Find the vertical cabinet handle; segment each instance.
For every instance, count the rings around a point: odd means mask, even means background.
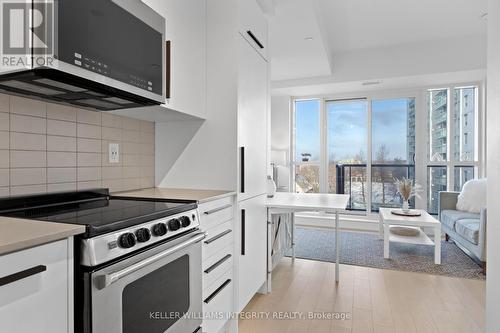
[[[240,147],[240,191],[241,193],[245,193],[245,147],[241,146],[243,147]]]
[[[165,69],[166,73],[165,80],[165,96],[167,99],[171,97],[171,41],[166,41],[165,52]]]
[[[241,255],[245,255],[245,226],[246,220],[245,222],[246,217],[246,213],[245,209],[242,209],[241,212]]]
[[[247,33],[252,39],[259,47],[260,49],[264,49],[264,45],[260,42],[258,38],[253,34],[251,30],[248,30]]]

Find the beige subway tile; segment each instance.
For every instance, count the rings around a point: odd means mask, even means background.
[[[10,149],[19,150],[46,150],[46,135],[38,134],[20,133],[14,132],[10,132]]]
[[[122,179],[115,179],[111,180],[103,180],[102,183],[102,187],[105,188],[109,188],[110,193],[111,192],[114,192],[123,191],[123,183]]]
[[[141,176],[141,167],[130,167],[124,166],[123,169],[123,178],[140,178]]]
[[[77,182],[77,189],[80,190],[90,189],[101,188],[101,181],[99,180],[97,181],[87,181]]]
[[[106,127],[102,127],[102,139],[104,140],[117,141],[121,141],[122,139],[122,129],[120,128],[114,128]]]
[[[9,187],[0,187],[0,197],[6,197],[10,195]]]
[[[77,168],[77,178],[78,182],[87,181],[94,181],[101,180],[101,167],[81,167]]]
[[[64,136],[75,137],[77,132],[76,133],[77,129],[76,124],[77,123],[58,120],[49,119],[48,121],[47,119],[47,134],[53,135]]]
[[[41,101],[14,96],[11,96],[10,101],[10,114],[21,114],[25,115],[41,117],[46,118],[46,103]]]
[[[31,133],[44,134],[46,133],[47,129],[46,119],[44,118],[29,116],[14,114],[10,114],[10,131]]]
[[[72,182],[74,183],[63,183],[51,184],[47,184],[47,192],[59,192],[76,191],[77,187],[76,182]]]
[[[92,111],[80,109],[78,109],[77,112],[77,122],[82,123],[97,125],[101,126],[101,112]]]
[[[141,167],[141,176],[145,178],[150,177],[154,177],[155,173],[155,171],[154,167]]]
[[[141,144],[137,143],[127,142],[123,142],[122,147],[123,145],[123,154],[141,154]]]
[[[16,186],[12,186],[10,189],[10,195],[13,196],[18,195],[39,194],[46,193],[47,189],[46,184],[41,184],[39,185]]]
[[[48,135],[47,138],[47,149],[48,151],[71,152],[76,152],[77,150],[76,143],[76,139],[75,137],[71,137],[57,136]]]
[[[122,124],[123,122],[123,129],[136,131],[140,131],[141,127],[141,122],[140,120],[127,117],[123,117]]]
[[[101,151],[101,140],[97,139],[92,139],[78,138],[77,143],[77,151],[80,152],[93,152],[100,153]]]
[[[141,188],[150,188],[155,186],[155,181],[154,177],[148,177],[146,178],[141,178]]]
[[[86,138],[101,139],[101,128],[100,126],[85,124],[78,123],[77,126],[77,137],[82,138]]]
[[[77,156],[77,166],[82,167],[101,166],[101,153],[81,153],[79,152]]]
[[[0,130],[3,131],[8,131],[10,127],[10,122],[9,117],[10,117],[9,113],[1,112],[0,113]]]
[[[124,178],[122,184],[123,185],[122,189],[123,191],[139,189],[141,188],[141,178]]]
[[[123,137],[122,136],[122,141],[126,142],[139,143],[141,142],[141,131],[129,130],[124,129],[122,133]]]
[[[10,167],[15,168],[41,168],[46,167],[47,163],[46,156],[46,151],[26,151],[10,150]]]
[[[9,168],[10,166],[10,157],[9,150],[0,150],[0,168]]]
[[[141,143],[150,144],[154,144],[155,140],[155,135],[153,131],[153,133],[147,132],[141,132]]]
[[[72,152],[54,152],[48,151],[47,154],[47,166],[50,167],[76,167],[77,163],[76,153]]]
[[[52,184],[56,183],[60,183],[75,182],[77,178],[76,175],[76,168],[48,168],[47,171],[47,183]]]
[[[9,113],[10,105],[10,97],[9,95],[0,93],[0,112]]]
[[[46,175],[47,171],[46,168],[10,168],[10,182],[11,186],[30,185],[46,184]]]
[[[101,123],[103,127],[122,128],[123,124],[122,126],[123,117],[116,115],[104,112],[103,112],[101,116]]]
[[[116,179],[120,179],[123,177],[122,174],[122,167],[120,166],[115,166],[111,167],[102,167],[102,178],[103,180]]]
[[[50,119],[60,120],[67,121],[76,122],[76,109],[72,107],[68,106],[51,103],[47,103],[47,118]]]
[[[142,156],[137,154],[123,154],[123,165],[126,166],[141,166],[141,160]]]
[[[9,140],[10,142],[9,136],[9,132],[5,131],[0,131],[0,149],[9,149]]]
[[[154,155],[155,153],[155,148],[154,144],[149,144],[141,143],[141,154],[146,155]]]
[[[141,166],[150,167],[152,166],[153,168],[155,165],[155,155],[143,155],[140,157],[141,165]]]
[[[144,132],[154,133],[155,129],[155,123],[153,122],[145,121],[141,121],[141,131]]]
[[[10,184],[10,182],[9,169],[0,169],[0,186],[9,186]]]

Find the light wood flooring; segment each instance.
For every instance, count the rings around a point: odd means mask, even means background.
[[[309,320],[293,319],[285,320],[245,319],[239,321],[239,333],[290,332],[310,333],[344,332],[405,332],[444,332],[463,333],[483,332],[485,328],[485,281],[462,279],[416,273],[377,269],[357,266],[341,265],[340,282],[336,287],[334,280],[334,264],[316,261],[297,259],[293,262],[288,258],[284,258],[273,273],[273,292],[265,295],[257,294],[243,311],[268,312],[274,313],[295,311],[306,314],[311,311],[320,313],[337,312],[349,313],[351,318],[347,320]]]

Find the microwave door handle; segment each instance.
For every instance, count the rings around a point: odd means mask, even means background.
[[[164,251],[159,253],[139,262],[125,268],[121,270],[111,273],[103,275],[97,276],[96,279],[97,288],[101,290],[107,287],[116,282],[120,279],[138,270],[154,263],[162,259],[193,244],[201,241],[206,237],[205,233],[200,233],[184,242],[170,248]]]

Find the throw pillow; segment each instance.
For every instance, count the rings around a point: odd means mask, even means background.
[[[476,179],[468,181],[465,183],[460,194],[459,194],[456,206],[456,210],[465,211],[473,213],[480,213],[481,209],[486,206],[486,178],[482,179]]]

